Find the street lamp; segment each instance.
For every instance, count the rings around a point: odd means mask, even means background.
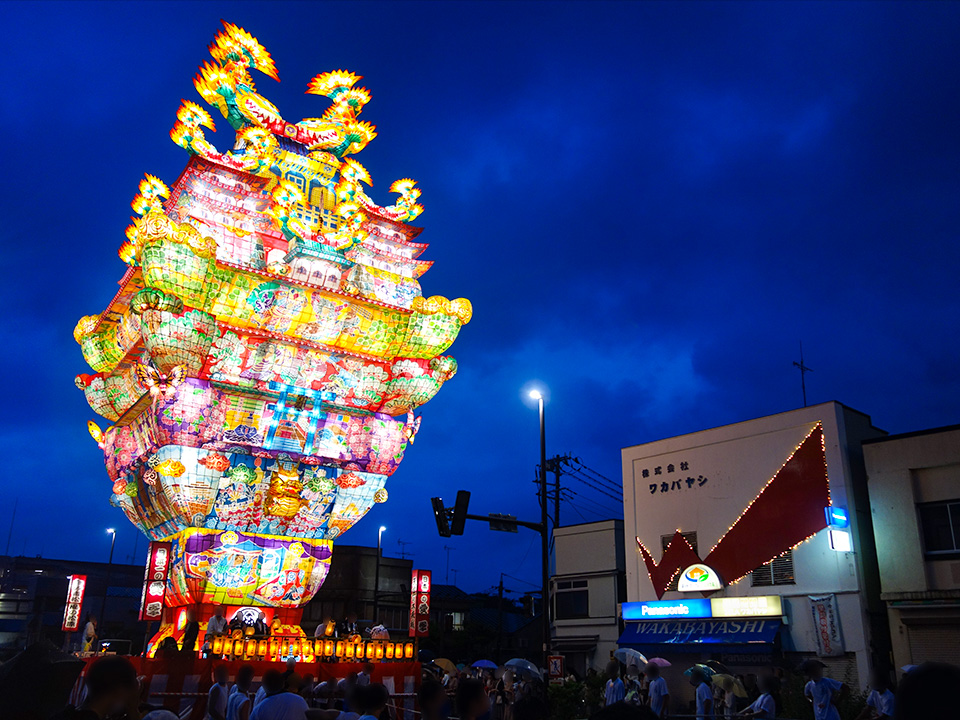
[[[111,543],[107,569],[106,574],[106,579],[100,612],[97,631],[98,631],[99,639],[103,640],[103,635],[105,624],[104,619],[106,599],[109,586],[116,535],[116,530],[113,528],[109,528],[105,531],[111,535]]]
[[[540,430],[540,443],[539,490],[541,509],[541,524],[542,528],[541,537],[542,585],[543,647],[543,667],[547,667],[551,632],[549,613],[548,536],[547,499],[546,466],[545,428],[544,398],[542,392],[534,388],[528,393],[531,399],[538,401]]]
[[[375,580],[374,596],[373,621],[375,624],[379,622],[379,586],[380,568],[382,552],[382,535],[387,528],[384,526],[379,526],[376,563]]]

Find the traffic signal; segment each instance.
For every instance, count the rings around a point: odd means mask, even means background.
[[[464,531],[469,502],[471,493],[465,490],[460,490],[457,494],[456,502],[454,507],[452,519],[450,523],[449,532],[455,535],[462,535]]]
[[[431,500],[439,534],[441,537],[451,537],[451,530],[443,503],[442,498],[434,496]]]

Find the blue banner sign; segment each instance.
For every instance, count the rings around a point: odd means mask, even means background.
[[[714,644],[771,643],[781,624],[780,620],[760,619],[741,620],[737,619],[661,621],[629,624],[617,642],[620,646],[643,645],[666,643],[675,644]]]
[[[653,620],[664,619],[685,619],[708,618],[712,617],[712,613],[710,600],[705,598],[685,599],[665,601],[627,602],[622,604],[622,616],[625,621]]]

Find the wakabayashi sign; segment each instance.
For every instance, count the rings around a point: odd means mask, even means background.
[[[780,619],[732,619],[726,620],[704,619],[702,620],[672,620],[629,623],[619,640],[620,647],[633,644],[672,643],[680,644],[701,643],[770,643],[780,626]]]

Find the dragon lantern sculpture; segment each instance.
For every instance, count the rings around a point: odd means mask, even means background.
[[[456,360],[443,354],[473,314],[469,300],[423,297],[418,279],[432,264],[418,259],[426,246],[414,241],[421,229],[407,225],[423,211],[413,179],[398,180],[390,187],[400,197],[390,206],[379,206],[363,191],[371,176],[353,157],[377,135],[373,126],[357,119],[371,97],[353,73],[338,70],[315,76],[306,91],[333,101],[321,117],[290,124],[254,87],[252,70],[279,79],[270,54],[245,30],[225,22],[194,82],[201,97],[223,115],[237,134],[234,148],[221,154],[203,134],[215,129],[212,116],[197,103],[183,100],[169,135],[192,156],[171,187],[147,174],[131,206],[137,214],[118,253],[128,267],[115,297],[101,314],[82,317],[73,333],[94,373],[76,378],[92,409],[113,423],[103,431],[93,422],[88,428],[103,451],[116,505],[155,543],[167,543],[171,559],[155,642],[177,634],[176,613],[192,605],[204,618],[215,603],[264,609],[283,632],[298,635],[301,609],[326,577],[335,539],[352,527],[375,503],[387,501],[386,481],[399,465],[421,422],[414,412],[457,372]]]

